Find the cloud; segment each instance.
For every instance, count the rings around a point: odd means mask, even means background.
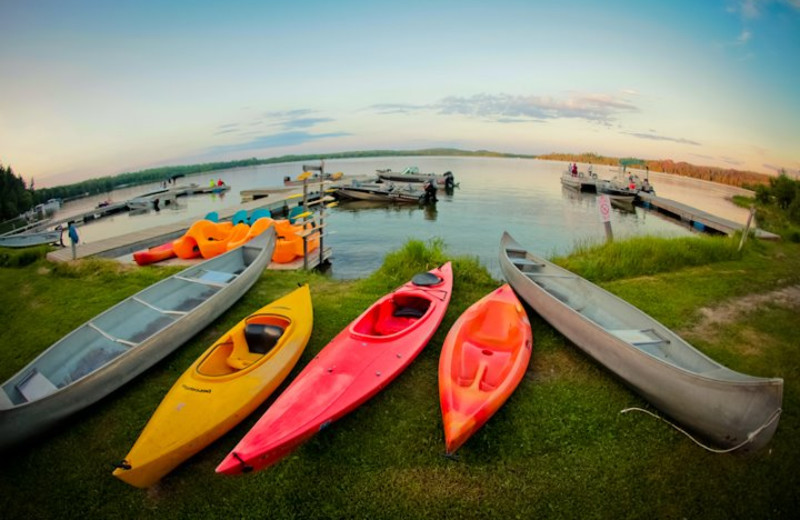
[[[745,163],[744,162],[740,160],[733,158],[725,156],[720,157],[725,163],[738,166],[739,166]]]
[[[575,118],[598,122],[610,122],[621,112],[635,112],[639,109],[631,103],[603,94],[582,94],[562,99],[544,96],[514,96],[506,94],[477,94],[468,98],[455,96],[446,97],[433,106],[441,114],[456,114],[496,119],[523,118],[533,120],[543,120],[565,118]]]
[[[313,110],[309,109],[293,109],[295,110],[281,111],[276,111],[266,112],[262,115],[266,118],[273,119],[289,119],[296,118],[301,116],[305,116],[314,112]]]
[[[702,146],[699,142],[683,138],[675,138],[667,136],[664,136],[652,133],[622,132],[625,134],[633,136],[641,139],[645,139],[661,141],[666,141],[673,142],[681,144],[686,144],[694,146]]]
[[[739,3],[739,7],[738,11],[744,19],[754,19],[760,16],[761,10],[761,6],[763,2],[759,0],[744,0]]]
[[[752,37],[752,33],[749,31],[745,29],[744,28],[737,39],[737,43],[740,45],[743,45],[747,43]]]
[[[515,96],[507,94],[491,94],[481,93],[469,97],[449,96],[429,105],[394,103],[378,104],[367,107],[381,114],[407,114],[422,111],[430,111],[443,115],[460,115],[491,120],[502,123],[544,122],[548,120],[563,118],[577,118],[606,124],[613,120],[620,114],[626,112],[636,112],[640,109],[631,103],[605,94],[581,94],[563,98],[540,96]]]
[[[207,153],[212,154],[219,154],[242,151],[295,146],[315,141],[326,138],[347,136],[352,134],[345,132],[340,132],[313,134],[302,131],[294,131],[258,136],[246,142],[218,146],[210,148]]]
[[[378,104],[372,105],[367,108],[382,114],[410,113],[422,110],[428,110],[432,107],[428,105],[419,105],[396,103],[386,103],[382,104]]]
[[[292,119],[279,124],[281,126],[287,129],[308,128],[312,127],[319,123],[334,121],[334,119],[330,118],[298,118],[296,119]]]

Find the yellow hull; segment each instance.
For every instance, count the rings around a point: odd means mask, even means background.
[[[313,321],[313,314],[309,287],[305,285],[247,317],[226,333],[211,347],[178,379],[154,413],[126,458],[112,474],[135,487],[149,487],[187,459],[227,432],[258,407],[275,390],[291,371],[302,353],[310,337]]]

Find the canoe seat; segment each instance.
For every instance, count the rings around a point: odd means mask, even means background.
[[[239,370],[246,368],[261,358],[276,346],[284,331],[282,327],[274,325],[255,323],[247,323],[242,334],[233,334],[233,349],[226,361],[229,367]]]
[[[655,335],[652,329],[638,330],[640,329],[607,329],[608,332],[621,339],[626,342],[636,345],[652,344],[664,342],[665,340],[659,337],[653,337],[651,334]]]
[[[511,258],[512,262],[519,270],[523,272],[527,272],[531,271],[545,267],[545,264],[533,261],[527,258]]]
[[[58,389],[54,384],[36,369],[32,369],[34,370],[20,382],[16,385],[18,390],[25,398],[29,402],[39,399],[54,392]]]

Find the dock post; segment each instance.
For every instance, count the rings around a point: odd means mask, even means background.
[[[309,235],[304,234],[303,239],[303,266],[304,270],[308,270],[308,237]],[[303,227],[305,232],[305,224]]]
[[[318,264],[322,269],[323,258],[324,244],[323,239],[324,241],[324,231],[319,232],[319,259]],[[324,226],[324,211],[325,207],[324,202],[320,211],[319,221],[320,225],[320,230],[322,230]],[[321,195],[322,197],[322,190]]]
[[[746,239],[749,234],[750,229],[751,225],[755,212],[755,206],[751,206],[748,218],[739,243],[738,251],[741,251],[746,241]]]

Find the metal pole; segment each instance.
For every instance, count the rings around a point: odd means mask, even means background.
[[[739,243],[738,251],[741,251],[746,241],[746,239],[749,234],[750,229],[753,218],[756,210],[754,206],[751,206],[748,218]]]

